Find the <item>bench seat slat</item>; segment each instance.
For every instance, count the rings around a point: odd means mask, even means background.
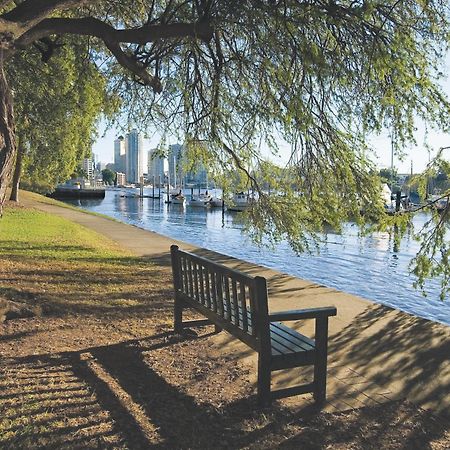
[[[306,352],[310,351],[314,351],[314,349],[306,349],[302,346],[298,346],[296,342],[290,341],[272,332],[270,336],[271,338],[271,345],[272,349],[276,348],[277,350],[282,352],[283,354],[298,353]]]
[[[270,325],[270,329],[271,335],[278,341],[282,340],[288,342],[290,347],[297,347],[300,349],[297,351],[309,351],[315,349],[315,342],[309,338],[286,326],[284,324],[275,322]]]

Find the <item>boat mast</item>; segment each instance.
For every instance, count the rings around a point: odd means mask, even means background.
[[[390,185],[391,190],[391,194],[393,193],[394,185],[394,131],[392,131],[391,140],[391,187]]]
[[[173,178],[174,183],[173,188],[176,188],[176,180],[177,182],[176,177],[177,177],[176,162],[176,157],[174,154],[173,158],[174,166],[174,180]]]

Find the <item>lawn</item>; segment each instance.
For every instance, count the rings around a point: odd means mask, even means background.
[[[131,449],[161,448],[230,449],[236,448],[375,449],[449,449],[450,437],[447,423],[405,401],[401,401],[334,414],[317,412],[304,395],[294,402],[277,401],[272,408],[261,411],[257,408],[251,378],[252,368],[211,345],[210,329],[181,336],[171,333],[172,301],[170,266],[136,257],[100,235],[61,218],[34,210],[10,205],[0,221],[0,309],[0,316],[8,314],[7,308],[23,307],[26,316],[0,322],[0,449],[74,448]]]

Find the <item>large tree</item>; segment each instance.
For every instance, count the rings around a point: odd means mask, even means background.
[[[324,222],[336,227],[350,216],[358,217],[361,206],[372,216],[381,210],[379,181],[371,164],[370,150],[365,143],[366,134],[388,127],[395,138],[397,147],[414,138],[414,119],[420,118],[444,130],[448,130],[450,105],[439,88],[440,63],[446,51],[449,26],[449,6],[446,0],[159,0],[113,1],[55,0],[0,1],[3,11],[0,17],[0,206],[4,199],[16,152],[12,95],[3,69],[15,54],[36,43],[51,54],[55,37],[67,35],[81,36],[90,40],[92,60],[109,80],[111,90],[120,95],[133,121],[157,125],[162,132],[179,133],[187,143],[192,156],[200,156],[223,180],[232,179],[222,172],[237,166],[251,187],[260,191],[260,200],[252,212],[249,224],[256,238],[267,236],[273,240],[287,237],[294,248],[302,250]],[[280,142],[290,146],[290,168],[282,171],[261,159],[261,147],[279,152]],[[260,187],[269,183],[276,194],[266,195]]]

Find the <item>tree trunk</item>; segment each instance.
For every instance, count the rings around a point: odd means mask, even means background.
[[[2,214],[7,192],[13,171],[16,154],[16,147],[12,92],[8,84],[4,70],[3,59],[0,54],[0,218]]]
[[[15,202],[19,202],[19,187],[22,169],[23,153],[22,147],[20,145],[20,139],[19,141],[19,145],[17,148],[17,155],[16,159],[14,172],[13,176],[10,200]]]

